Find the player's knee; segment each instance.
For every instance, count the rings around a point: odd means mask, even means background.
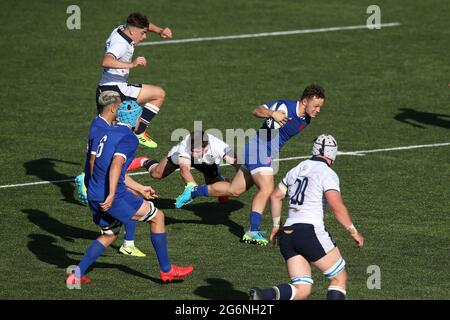
[[[259,191],[260,194],[265,196],[268,200],[270,198],[274,188],[272,188],[274,187],[269,185],[267,186],[262,187]]]
[[[101,232],[102,236],[108,237],[113,237],[117,238],[117,237],[120,232],[121,226],[122,224],[118,221],[116,221],[111,224],[105,227],[103,227],[101,228]]]
[[[314,282],[311,276],[303,276],[299,277],[291,278],[292,285],[294,288],[294,300],[306,300],[309,296],[310,295],[312,290],[312,286]]]
[[[345,288],[347,279],[347,273],[345,269],[345,267],[341,272],[334,277],[332,278],[330,278],[330,286],[334,286],[341,287]]]
[[[165,216],[162,210],[161,209],[157,209],[157,213],[155,218],[155,222],[156,222],[160,224],[164,224],[165,218]]]
[[[231,197],[238,198],[242,195],[245,190],[238,189],[236,188],[230,188],[229,190],[229,194]]]
[[[160,87],[157,87],[155,90],[154,95],[155,93],[155,98],[160,100],[164,100],[166,96],[166,94],[165,90]]]
[[[296,284],[295,286],[294,284],[295,290],[294,300],[305,300],[308,298],[312,291],[312,287],[311,285],[303,284]]]
[[[150,174],[151,177],[156,180],[161,180],[162,178],[162,172],[156,171],[157,170],[152,170]]]
[[[140,216],[136,215],[137,219],[137,221],[142,222],[150,222],[156,217],[159,210],[157,209],[151,201],[147,201],[149,205],[147,210],[141,215]]]

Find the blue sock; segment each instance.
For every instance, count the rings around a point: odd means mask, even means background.
[[[168,254],[167,241],[167,234],[165,233],[152,233],[151,236],[151,241],[154,248],[159,262],[160,268],[163,272],[168,272],[171,268],[171,264],[170,259]]]
[[[136,221],[135,221],[132,220],[125,224],[124,228],[125,230],[124,239],[128,241],[134,241],[136,226]]]
[[[208,196],[208,186],[206,185],[200,185],[193,188],[191,194],[192,199],[194,199],[200,196]]]
[[[102,243],[97,240],[94,240],[90,245],[87,250],[85,254],[79,264],[80,272],[80,276],[83,276],[90,265],[92,265],[97,259],[105,250],[106,249],[103,245]]]
[[[262,214],[259,213],[255,211],[252,211],[250,214],[250,231],[255,231],[259,230],[262,218]]]
[[[337,290],[329,290],[327,294],[327,300],[345,300],[345,294]]]

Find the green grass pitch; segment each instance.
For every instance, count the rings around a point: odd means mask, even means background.
[[[130,82],[157,84],[167,90],[167,99],[161,112],[151,124],[151,133],[160,146],[154,150],[139,148],[138,154],[160,159],[174,143],[169,140],[175,128],[192,129],[194,120],[202,120],[205,128],[257,128],[261,121],[251,116],[251,109],[257,105],[279,98],[297,98],[303,88],[314,81],[326,89],[327,98],[322,112],[302,134],[289,142],[281,152],[281,158],[309,155],[312,139],[324,131],[337,137],[341,152],[450,142],[450,81],[448,0],[380,1],[381,23],[400,22],[401,26],[372,30],[356,30],[170,45],[136,47],[135,55],[147,56],[149,66],[132,70]],[[84,161],[85,142],[90,122],[95,114],[94,93],[101,74],[100,64],[105,40],[113,28],[124,21],[128,13],[137,10],[149,15],[154,24],[172,27],[175,39],[360,25],[366,24],[369,1],[256,0],[128,1],[84,1],[17,0],[0,3],[2,68],[0,80],[2,106],[0,138],[2,151],[0,185],[67,179],[79,174]],[[137,225],[136,244],[149,255],[145,258],[124,257],[117,252],[123,236],[98,260],[89,275],[94,283],[79,290],[68,290],[64,283],[66,266],[78,263],[88,245],[99,234],[88,209],[77,202],[73,183],[48,184],[0,189],[0,221],[2,237],[0,255],[0,299],[247,299],[248,288],[270,286],[288,281],[285,265],[277,247],[259,247],[240,243],[239,239],[247,226],[251,200],[255,189],[223,206],[214,199],[198,200],[181,210],[175,210],[172,203],[183,187],[178,174],[157,183],[144,175],[135,177],[142,183],[152,185],[162,198],[156,204],[165,210],[171,260],[177,264],[193,264],[196,270],[186,281],[165,285],[159,284],[157,261],[149,240],[148,225]],[[450,256],[450,145],[388,152],[369,153],[364,156],[341,155],[333,167],[340,177],[343,197],[356,225],[366,238],[365,248],[357,251],[351,239],[328,212],[326,223],[347,262],[349,274],[348,299],[448,299],[450,290],[448,271]],[[68,30],[66,7],[75,3],[81,7],[81,30]],[[313,270],[315,283],[311,299],[325,299],[327,282],[318,270]],[[381,271],[381,289],[367,289],[367,267],[377,264]],[[282,161],[276,182],[299,161]],[[263,228],[271,228],[270,212],[266,209]],[[222,173],[231,177],[234,171],[227,166]],[[149,41],[161,40],[153,34]]]

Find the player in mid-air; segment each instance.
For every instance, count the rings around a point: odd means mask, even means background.
[[[230,181],[221,175],[219,165],[222,160],[226,163],[234,166],[237,171],[239,168],[236,158],[230,146],[220,139],[211,134],[206,133],[203,131],[194,131],[187,135],[181,142],[174,146],[160,162],[143,157],[135,158],[128,169],[130,171],[144,166],[152,178],[159,180],[165,178],[179,168],[180,174],[185,183],[185,187],[194,186],[198,185],[194,177],[191,172],[191,168],[195,168],[203,173],[205,185],[211,184],[220,181]],[[219,203],[226,203],[227,197],[219,197]]]
[[[97,87],[96,94],[96,102],[98,106],[100,93],[107,90],[114,91],[120,94],[122,101],[131,100],[136,101],[139,105],[144,105],[141,117],[134,129],[140,143],[150,148],[155,148],[157,145],[146,132],[147,127],[149,123],[159,111],[165,99],[165,91],[160,87],[148,84],[128,84],[128,78],[130,69],[147,65],[147,61],[145,57],[140,56],[132,61],[135,45],[145,40],[148,31],[159,34],[163,38],[172,38],[172,32],[170,28],[161,28],[149,22],[147,17],[139,13],[131,13],[127,19],[126,24],[119,26],[113,30],[106,42],[104,56],[102,63],[103,70],[102,77]],[[75,178],[75,182],[78,196],[81,202],[87,204],[87,192],[82,173]]]
[[[270,198],[273,224],[270,240],[274,241],[278,235],[279,239],[280,250],[286,262],[291,284],[281,284],[267,289],[251,288],[250,293],[250,300],[294,300],[306,299],[311,292],[313,281],[311,274],[311,263],[319,269],[330,281],[327,296],[327,300],[345,300],[347,275],[345,268],[345,262],[335,242],[324,226],[324,217],[327,202],[332,210],[336,219],[347,231],[354,240],[358,248],[363,248],[364,238],[356,229],[341,196],[338,175],[330,168],[336,158],[338,148],[336,140],[330,135],[323,134],[315,139],[312,150],[312,158],[302,162],[288,172],[284,178],[275,189]],[[283,198],[288,197],[288,217],[283,227],[280,226]]]
[[[190,186],[176,199],[176,207],[179,208],[200,196],[225,196],[238,197],[254,184],[259,188],[253,199],[250,217],[250,229],[244,234],[242,241],[262,245],[267,245],[268,241],[263,235],[260,226],[263,213],[270,195],[274,188],[274,174],[272,162],[278,155],[279,151],[289,139],[300,133],[320,111],[324,103],[325,96],[323,88],[318,85],[310,85],[305,88],[299,101],[293,100],[278,100],[256,107],[253,111],[253,115],[259,118],[271,118],[279,124],[281,128],[275,129],[269,127],[268,121],[264,121],[262,126],[255,136],[244,146],[244,163],[231,182],[219,182],[209,185]],[[287,114],[283,111],[283,107]]]
[[[118,107],[121,102],[120,95],[114,91],[103,91],[98,98],[97,110],[98,114],[94,119],[91,124],[87,143],[85,167],[83,174],[79,176],[78,184],[80,184],[87,189],[92,170],[93,170],[97,149],[101,139],[110,128],[114,121],[108,117],[111,112],[111,107]],[[142,257],[146,255],[135,246],[134,239],[135,236],[136,222],[126,224],[125,227],[124,241],[119,250],[120,253],[130,256]],[[134,109],[140,111],[140,107],[136,105],[131,101],[123,102],[127,108],[129,105],[134,106]],[[86,204],[87,202],[87,193],[86,195]]]
[[[158,197],[152,188],[141,185],[126,174],[126,170],[129,164],[133,159],[139,143],[136,137],[130,129],[139,119],[132,116],[119,120],[127,122],[112,125],[100,140],[96,152],[96,157],[89,180],[88,189],[88,199],[94,222],[104,230],[103,234],[91,243],[74,273],[69,274],[66,280],[67,284],[87,283],[91,281],[85,275],[87,270],[113,241],[117,238],[121,224],[133,223],[137,221],[150,223],[151,235],[151,241],[156,253],[159,263],[161,280],[165,282],[186,277],[193,271],[193,266],[183,267],[173,265],[169,259],[163,212],[150,201],[145,201],[130,190],[132,190],[151,200]],[[117,118],[119,103],[110,103],[104,107],[102,114],[110,124]]]
[[[135,46],[146,39],[148,31],[158,34],[163,38],[172,38],[172,32],[170,28],[161,28],[150,22],[147,17],[139,13],[131,13],[128,17],[125,24],[119,26],[113,30],[106,42],[104,56],[102,63],[103,71],[102,77],[98,85],[96,93],[96,100],[102,91],[109,90],[117,91],[121,95],[122,101],[129,100],[134,100],[140,105],[144,105],[142,114],[134,130],[141,144],[154,149],[158,145],[146,134],[146,130],[149,123],[159,111],[165,99],[165,91],[160,87],[148,84],[128,84],[128,78],[130,69],[147,65],[147,61],[145,57],[139,55],[136,59],[132,60]]]

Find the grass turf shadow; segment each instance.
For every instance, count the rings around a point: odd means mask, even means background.
[[[231,220],[230,216],[232,212],[242,209],[245,205],[241,202],[236,200],[230,199],[226,204],[222,204],[207,202],[189,204],[183,207],[183,210],[191,211],[201,219],[199,220],[175,218],[171,216],[165,215],[165,221],[166,225],[182,223],[187,224],[219,225],[223,225],[228,227],[230,232],[237,237],[241,238],[245,231],[244,227]],[[158,198],[154,202],[156,206],[161,209],[171,209],[175,208],[173,199]],[[182,215],[183,211],[176,209]]]
[[[23,164],[23,165],[26,170],[26,174],[29,175],[35,176],[44,181],[70,180],[74,180],[74,178],[60,173],[55,170],[56,163],[60,163],[71,164],[75,165],[81,168],[81,165],[78,163],[49,158],[43,158],[30,161]],[[51,183],[57,186],[60,190],[63,197],[62,201],[73,204],[82,205],[74,196],[75,190],[74,182],[68,183]]]

